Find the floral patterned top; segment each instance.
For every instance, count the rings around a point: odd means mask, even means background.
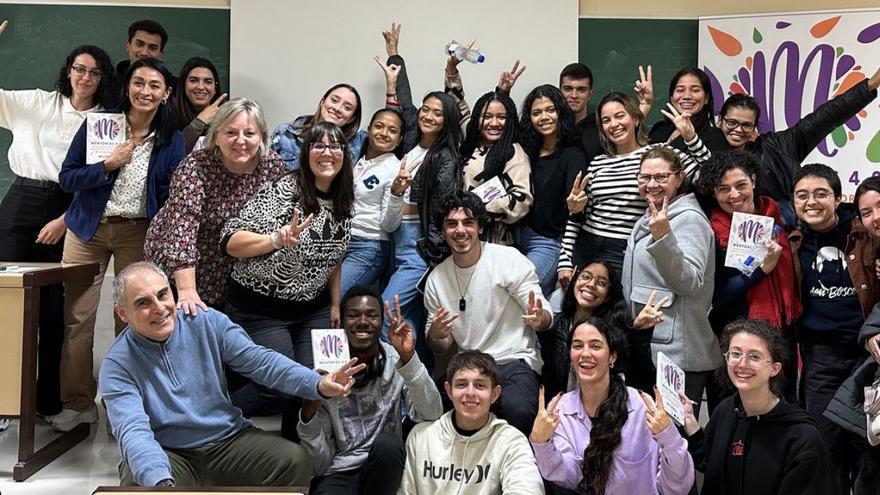
[[[199,150],[190,154],[182,161],[172,177],[169,199],[151,223],[145,240],[145,259],[156,263],[171,277],[176,270],[196,267],[196,286],[202,301],[216,307],[223,307],[225,288],[235,259],[227,255],[220,245],[221,231],[227,219],[239,213],[258,190],[264,185],[272,182],[287,172],[284,163],[276,153],[271,152],[265,157],[261,157],[255,170],[251,173],[241,174],[231,172],[223,165],[218,152]]]

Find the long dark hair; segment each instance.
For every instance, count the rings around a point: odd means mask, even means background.
[[[570,321],[574,320],[578,308],[578,304],[575,295],[575,286],[579,274],[590,265],[597,264],[604,266],[608,272],[609,286],[606,299],[594,312],[592,316],[600,318],[621,329],[625,329],[630,316],[630,312],[624,297],[621,281],[617,277],[616,272],[606,261],[599,259],[593,259],[582,263],[575,269],[570,282],[564,294],[562,304],[562,312]]]
[[[427,94],[423,100],[423,102],[431,98],[437,98],[441,103],[444,122],[440,133],[426,153],[419,171],[415,178],[421,182],[421,199],[422,205],[430,205],[433,194],[437,186],[437,176],[440,168],[439,155],[447,149],[454,163],[458,163],[458,152],[461,142],[461,132],[459,123],[462,118],[459,109],[453,98],[444,92],[436,91]],[[418,137],[421,141],[421,132],[419,128]],[[456,180],[461,180],[457,175]]]
[[[299,169],[294,172],[299,186],[304,216],[318,213],[320,208],[314,174],[310,166],[310,152],[312,144],[320,141],[326,135],[332,143],[338,143],[347,146],[345,137],[340,127],[328,122],[321,122],[311,127],[308,133],[304,136]],[[342,157],[343,161],[341,168],[331,183],[328,193],[331,195],[333,215],[337,220],[351,217],[354,198],[354,188],[351,157],[347,149],[343,149]]]
[[[112,105],[113,99],[111,93],[115,76],[115,71],[111,61],[107,53],[99,47],[91,45],[83,45],[76,48],[67,56],[64,64],[59,71],[59,76],[55,84],[56,89],[64,96],[70,98],[73,93],[72,85],[70,80],[69,73],[77,56],[84,54],[90,55],[95,60],[98,69],[101,73],[101,77],[97,84],[97,88],[93,96],[93,104],[99,104],[106,108]]]
[[[335,90],[339,88],[345,88],[352,92],[355,96],[356,102],[356,106],[350,122],[341,127],[341,131],[345,137],[345,142],[351,140],[358,132],[362,115],[362,104],[360,95],[354,86],[346,83],[338,83],[327,90],[319,101],[315,113],[307,118],[300,128],[303,134],[308,133],[312,127],[322,122],[321,113],[321,106],[325,99]]]
[[[591,419],[592,425],[589,444],[584,451],[581,468],[582,472],[582,479],[578,487],[578,492],[590,495],[603,495],[608,481],[613,460],[613,453],[620,444],[622,438],[621,431],[628,418],[628,394],[623,375],[626,364],[628,351],[626,337],[621,329],[596,316],[592,316],[576,324],[575,328],[585,325],[594,326],[605,339],[611,354],[617,354],[613,367],[609,370],[610,378],[608,395],[598,408],[596,416]],[[575,331],[572,331],[567,342],[570,350]]]
[[[698,68],[694,67],[688,67],[680,70],[673,76],[670,82],[668,96],[670,101],[680,78],[686,75],[691,75],[697,78],[707,99],[706,103],[700,111],[693,115],[691,119],[694,127],[697,132],[707,127],[717,127],[714,116],[714,103],[711,83],[705,72]]]
[[[215,95],[211,98],[210,103],[214,103],[223,93],[219,74],[215,66],[210,60],[200,57],[193,57],[186,61],[179,74],[174,102],[174,108],[176,116],[178,130],[181,130],[188,126],[197,115],[198,111],[186,95],[186,82],[191,71],[197,68],[205,68],[211,71],[214,81]]]
[[[392,152],[397,158],[402,158],[403,154],[403,138],[406,132],[406,123],[400,112],[394,109],[388,108],[381,108],[374,113],[370,119],[367,132],[368,136],[366,143],[362,146],[359,158],[366,156],[371,146],[369,135],[369,129],[378,117],[386,113],[394,115],[400,120],[400,132],[398,144]]]
[[[530,159],[531,163],[535,163],[539,158],[540,150],[543,144],[543,137],[533,126],[531,120],[531,113],[534,102],[540,98],[548,98],[553,104],[557,113],[557,149],[563,147],[577,144],[577,134],[574,114],[566,102],[562,93],[556,86],[545,84],[533,89],[525,98],[522,106],[523,110],[520,120],[519,131],[519,140]]]
[[[120,106],[123,113],[127,114],[131,109],[131,103],[129,95],[129,83],[135,71],[140,68],[147,68],[155,70],[161,74],[168,89],[171,89],[170,83],[173,78],[172,74],[162,62],[153,58],[144,58],[133,62],[123,77],[121,93]],[[150,131],[155,133],[155,146],[160,148],[169,143],[176,130],[174,111],[168,101],[163,101],[159,106],[150,125]]]
[[[486,156],[483,170],[475,178],[480,181],[484,182],[502,174],[506,163],[513,158],[515,151],[513,145],[517,139],[517,109],[512,99],[505,93],[493,91],[485,94],[476,101],[473,113],[467,127],[465,137],[461,147],[461,169],[465,166],[480,145],[483,116],[491,102],[496,101],[502,104],[505,109],[507,116],[499,140],[492,145]]]

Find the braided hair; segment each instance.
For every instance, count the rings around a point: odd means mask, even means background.
[[[513,145],[517,139],[517,111],[514,101],[505,93],[497,91],[492,91],[481,96],[474,105],[474,112],[468,124],[464,140],[461,146],[461,170],[465,166],[480,145],[482,124],[484,120],[483,116],[491,102],[496,101],[503,105],[507,114],[500,139],[492,145],[487,154],[484,165],[484,170],[474,177],[478,180],[484,182],[503,173],[506,163],[513,158],[515,151]]]

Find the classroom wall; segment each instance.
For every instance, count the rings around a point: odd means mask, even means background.
[[[631,0],[623,2],[616,0],[579,0],[579,12],[581,16],[600,17],[655,17],[678,18],[695,18],[702,16],[797,11],[829,10],[874,7],[878,6],[878,0],[804,0],[794,3],[789,0],[746,0],[711,2],[703,0],[666,0],[659,2],[652,0]]]

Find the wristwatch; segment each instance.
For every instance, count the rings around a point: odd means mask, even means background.
[[[174,487],[175,485],[174,480],[170,478],[166,478],[158,482],[155,486],[158,487]]]

